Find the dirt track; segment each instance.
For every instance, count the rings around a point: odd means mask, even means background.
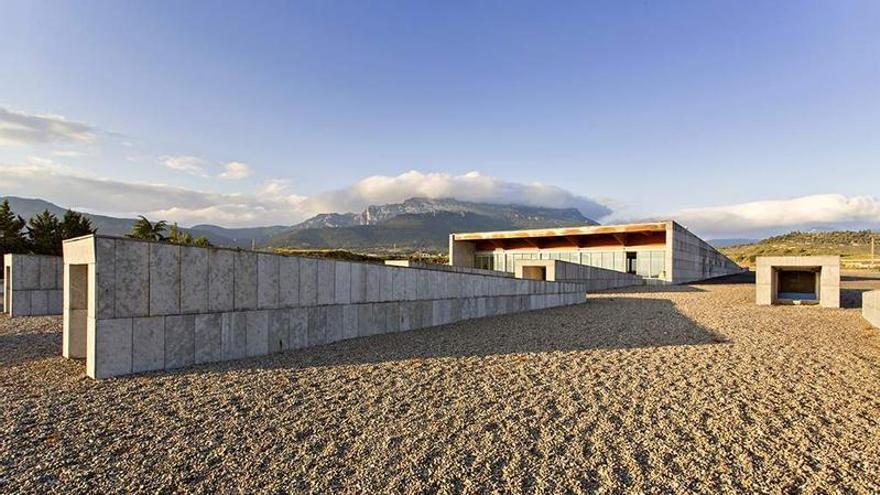
[[[868,327],[855,308],[832,310],[809,307],[756,307],[752,284],[711,285],[602,294],[583,305],[488,319],[399,334],[359,339],[314,349],[230,363],[96,382],[84,377],[82,362],[60,359],[60,318],[0,319],[0,491],[155,490],[182,491],[440,492],[743,491],[850,491],[868,493],[880,491],[880,331]],[[880,278],[845,281],[844,304],[858,305],[859,289],[880,288]]]

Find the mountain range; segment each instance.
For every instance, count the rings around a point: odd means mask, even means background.
[[[461,201],[450,198],[435,199],[412,198],[400,203],[369,206],[359,213],[322,213],[295,225],[233,228],[204,224],[183,228],[194,236],[205,236],[215,245],[242,247],[260,246],[310,248],[389,249],[445,251],[449,233],[458,232],[580,225],[597,225],[595,221],[584,216],[576,208],[551,208],[506,204],[495,204]],[[46,209],[60,217],[66,209],[45,200],[8,196],[11,208],[26,219]],[[128,232],[136,219],[84,213],[102,234],[123,235]]]

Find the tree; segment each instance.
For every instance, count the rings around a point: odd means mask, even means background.
[[[212,246],[212,245],[209,240],[206,236],[199,236],[192,241],[192,245],[202,247],[208,247]]]
[[[133,224],[131,230],[126,236],[127,237],[136,239],[156,241],[162,241],[166,239],[164,233],[167,228],[167,222],[163,220],[160,220],[154,223],[150,222],[146,217],[140,215],[138,220]]]
[[[191,245],[193,241],[192,235],[188,232],[180,230],[176,222],[169,227],[169,233],[167,237],[167,240],[172,243],[186,245]]]
[[[60,225],[62,239],[68,239],[95,233],[96,229],[92,225],[91,220],[80,213],[68,209],[65,213]]]
[[[22,253],[27,251],[27,241],[22,231],[26,224],[23,218],[15,214],[10,207],[8,199],[4,199],[3,203],[0,206],[0,255],[10,253]]]
[[[61,245],[62,237],[60,223],[55,215],[51,214],[47,209],[41,213],[34,216],[28,221],[27,230],[27,234],[31,250],[35,253],[40,254],[60,256],[62,253]]]

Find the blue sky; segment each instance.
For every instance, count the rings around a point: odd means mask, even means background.
[[[291,223],[321,209],[346,209],[414,194],[462,193],[466,198],[579,207],[612,220],[680,215],[707,233],[731,235],[803,225],[804,214],[778,218],[752,218],[768,208],[818,207],[832,225],[880,223],[880,175],[880,3],[875,1],[777,2],[97,2],[6,1],[0,8],[0,89],[0,168],[0,193],[41,197],[72,206],[110,213],[150,212],[188,223],[204,221],[230,225]],[[102,181],[103,200],[89,193],[89,181]],[[2,135],[25,125],[30,133]],[[69,123],[85,126],[79,134],[67,128]]]

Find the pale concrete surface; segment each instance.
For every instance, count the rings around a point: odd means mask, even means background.
[[[880,330],[880,290],[874,290],[862,294],[862,312],[863,318]]]
[[[63,257],[26,254],[4,254],[3,259],[3,293],[2,301],[4,312],[11,317],[28,316],[59,315],[63,313]]]
[[[775,256],[773,257],[757,257],[756,262],[756,282],[755,286],[756,296],[756,305],[770,305],[778,303],[778,270],[795,269],[818,270],[817,288],[820,306],[831,308],[840,308],[840,256]]]

